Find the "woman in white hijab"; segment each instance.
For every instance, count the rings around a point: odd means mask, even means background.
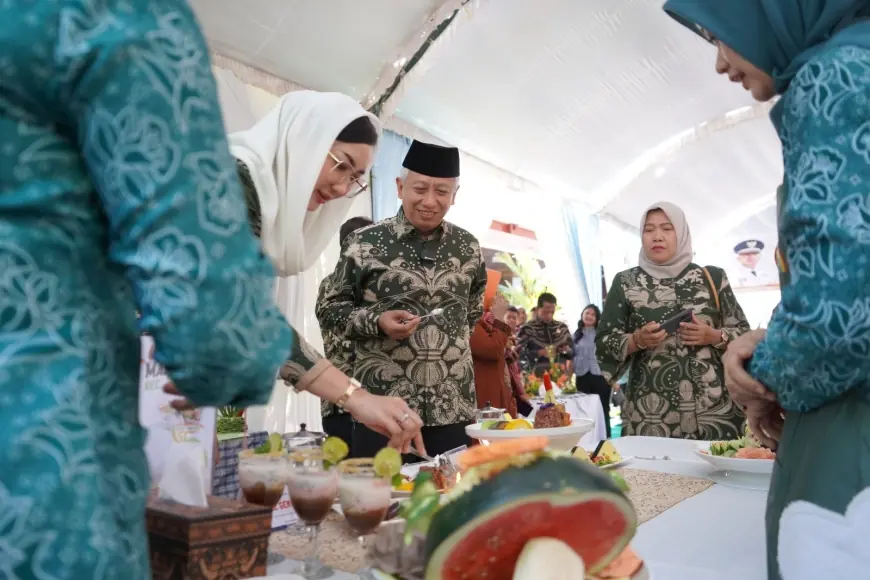
[[[286,279],[312,267],[338,232],[352,204],[352,198],[367,190],[364,176],[372,164],[380,132],[380,122],[347,95],[298,90],[284,95],[278,104],[250,130],[229,135],[230,150],[238,162],[238,171],[245,193],[251,225],[280,276],[276,289],[277,302],[286,315],[297,296],[292,280]],[[407,450],[413,440],[423,452],[420,430],[422,422],[401,398],[372,395],[328,362],[297,331],[294,347],[280,373],[285,383],[299,391],[307,391],[344,408],[358,421],[391,438],[391,445]]]
[[[646,210],[641,221],[642,241],[638,267],[617,274],[608,294],[596,337],[597,356],[603,375],[612,385],[628,369],[629,375],[622,415],[623,434],[710,440],[730,440],[742,435],[744,418],[725,390],[722,354],[730,341],[750,329],[723,269],[694,265],[691,236],[683,211],[672,203],[660,202]],[[680,322],[671,326],[666,322],[685,313]]]

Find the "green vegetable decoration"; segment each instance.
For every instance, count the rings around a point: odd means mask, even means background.
[[[240,409],[232,406],[224,406],[219,409],[216,425],[217,433],[221,434],[238,433],[244,433],[246,425],[244,414],[244,409]]]
[[[440,494],[432,479],[432,472],[420,472],[416,478],[410,500],[403,504],[400,510],[400,516],[406,520],[404,539],[406,545],[410,545],[415,534],[426,535],[434,515],[440,507]]]

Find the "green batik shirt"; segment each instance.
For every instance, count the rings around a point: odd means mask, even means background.
[[[280,377],[291,384],[297,384],[299,379],[315,366],[323,357],[298,333],[291,327],[294,338],[290,354],[280,370]],[[237,160],[237,170],[242,186],[247,209],[248,220],[255,235],[259,238],[261,234],[261,213],[258,196],[248,169],[242,162]],[[328,338],[324,335],[324,343],[326,344]],[[328,405],[325,400],[323,406]]]
[[[352,375],[353,343],[341,334],[321,329],[326,358],[337,368],[347,375]],[[343,414],[348,412],[325,399],[321,401],[321,414],[323,418],[336,414]],[[322,301],[326,291],[330,286],[328,276],[320,284],[317,303]]]
[[[479,243],[470,233],[445,221],[431,236],[422,237],[400,210],[398,215],[357,231],[350,237],[334,273],[328,278],[316,312],[322,330],[346,336],[353,344],[353,376],[374,394],[402,397],[429,427],[473,421],[476,405],[472,358],[469,343],[471,331],[483,312],[482,300],[486,284],[486,272]],[[379,315],[390,310],[406,310],[420,316],[436,308],[443,308],[443,314],[425,319],[410,338],[398,341],[386,337],[378,327]]]
[[[744,417],[725,389],[722,356],[725,344],[698,347],[683,345],[677,334],[670,336],[658,347],[627,355],[628,341],[632,333],[650,322],[662,323],[685,309],[691,309],[700,321],[723,331],[731,341],[749,330],[749,325],[723,270],[712,267],[707,268],[717,289],[719,304],[703,269],[691,263],[678,277],[657,280],[638,267],[617,274],[610,289],[596,336],[597,358],[603,375],[609,383],[615,382],[628,368],[629,380],[622,410],[623,434],[707,440],[731,440],[742,436]]]

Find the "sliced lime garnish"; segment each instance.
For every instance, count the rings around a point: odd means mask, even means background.
[[[280,452],[283,448],[283,439],[281,435],[277,433],[272,433],[269,437],[268,442],[270,446],[270,452]]]
[[[400,472],[402,465],[402,461],[400,453],[395,449],[387,447],[380,450],[374,457],[373,466],[375,474],[379,477],[391,479],[392,477]]]
[[[324,441],[322,448],[324,460],[333,465],[337,464],[345,458],[349,453],[349,446],[340,438],[331,436]]]

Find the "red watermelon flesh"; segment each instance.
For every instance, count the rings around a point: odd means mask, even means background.
[[[602,570],[627,547],[636,530],[637,518],[632,504],[612,479],[590,464],[568,457],[545,457],[523,467],[513,467],[477,484],[442,507],[434,516],[426,538],[426,580],[512,580],[515,565],[525,544],[532,538],[549,537],[559,539],[576,551],[584,561],[589,575]]]
[[[578,498],[564,498],[572,503],[557,506],[545,499],[538,501],[521,501],[500,511],[484,522],[478,521],[470,532],[462,537],[462,541],[452,548],[441,568],[442,580],[511,580],[515,566],[525,544],[533,538],[548,537],[559,539],[574,549],[586,563],[600,562],[612,557],[614,538],[625,536],[628,526],[626,515],[608,498],[577,502]]]

